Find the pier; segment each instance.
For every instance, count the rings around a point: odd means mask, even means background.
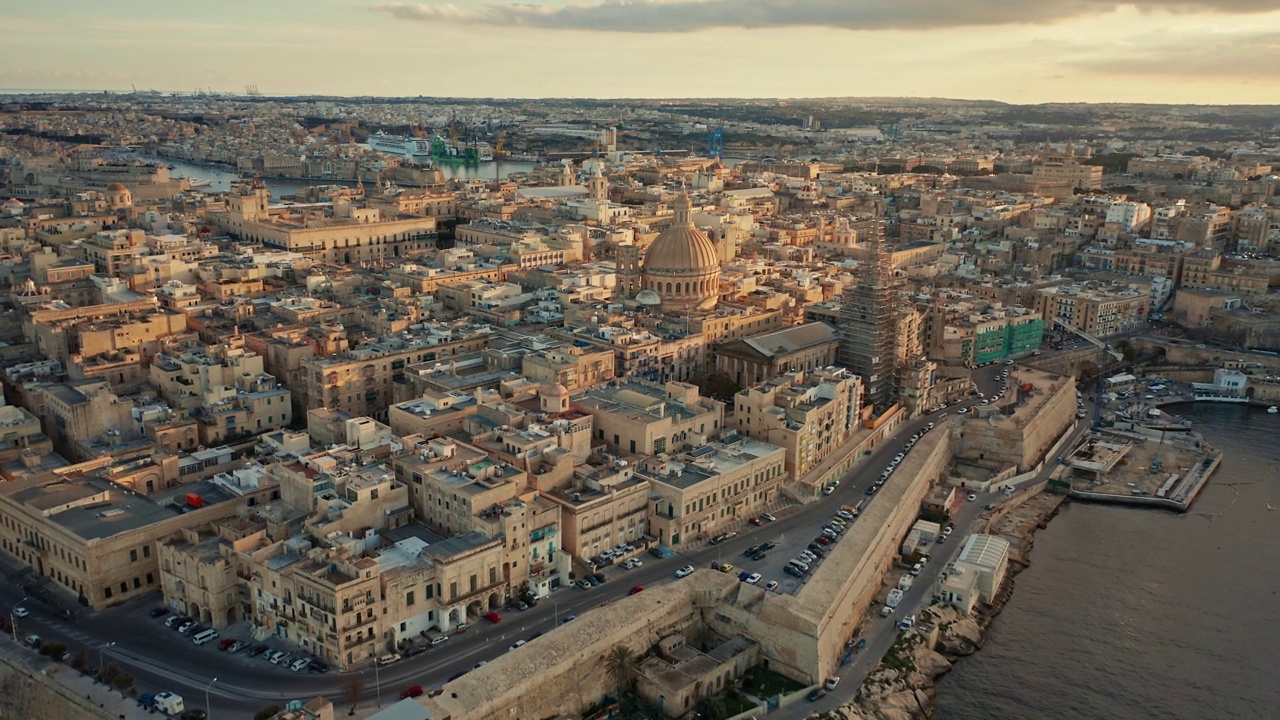
[[[1197,435],[1180,435],[1165,441],[1134,433],[1108,431],[1105,436],[1093,435],[1083,441],[1067,460],[1070,484],[1069,496],[1078,500],[1157,508],[1186,512],[1221,462],[1222,452],[1202,447]]]

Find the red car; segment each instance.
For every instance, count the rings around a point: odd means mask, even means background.
[[[484,615],[485,619],[492,623],[498,623],[502,620],[500,616],[497,612],[491,611]]]
[[[419,697],[424,694],[424,689],[418,685],[414,685],[404,690],[400,695],[402,699]]]
[[[225,638],[219,642],[218,647],[219,651],[225,651],[232,645],[236,642],[234,638]]]
[[[831,541],[825,536],[819,536],[815,538],[815,542],[817,542],[822,545],[829,545]]]
[[[641,585],[636,585],[628,591],[628,595],[634,595],[644,591],[644,587]]]
[[[761,526],[764,522],[758,517],[750,517],[747,522],[754,526]]]

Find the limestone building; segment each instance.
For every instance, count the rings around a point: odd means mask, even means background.
[[[828,367],[835,363],[840,340],[836,329],[822,322],[814,322],[722,343],[714,347],[716,369],[725,374],[740,387],[747,388],[796,370],[805,371]]]
[[[777,500],[782,484],[787,477],[785,466],[785,451],[779,447],[730,432],[720,438],[680,454],[660,454],[643,460],[638,474],[651,484],[649,531],[663,545],[678,547],[699,537],[708,538],[723,530],[739,526],[750,516],[762,512]]]
[[[790,478],[801,478],[852,437],[860,425],[862,402],[862,388],[860,378],[845,369],[829,366],[809,371],[795,370],[739,392],[734,399],[733,426],[739,433],[783,448],[786,454],[785,471]]]
[[[672,381],[662,386],[634,381],[612,381],[605,385],[592,388],[574,397],[573,401],[578,408],[592,415],[596,440],[605,443],[616,453],[651,455],[679,452],[684,449],[702,444],[704,440],[717,434],[723,421],[723,405],[717,401],[701,397],[696,386]]]

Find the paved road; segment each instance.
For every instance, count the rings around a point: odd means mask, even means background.
[[[868,497],[863,493],[913,433],[937,418],[935,413],[903,424],[890,442],[882,442],[873,454],[845,475],[835,493],[816,502],[778,512],[778,521],[756,528],[744,523],[737,536],[721,545],[696,547],[661,560],[644,555],[645,565],[634,570],[608,569],[608,583],[589,590],[564,587],[525,612],[504,612],[498,625],[480,621],[435,649],[384,668],[337,674],[294,673],[256,657],[218,652],[216,642],[197,647],[190,640],[147,616],[147,611],[161,603],[154,595],[71,622],[50,615],[34,602],[25,602],[32,616],[19,620],[19,637],[34,630],[44,638],[62,640],[74,649],[88,648],[91,663],[97,663],[100,648],[104,662],[113,662],[135,676],[140,692],[172,691],[183,695],[189,707],[202,707],[209,679],[218,678],[209,690],[212,716],[240,717],[273,703],[325,694],[341,706],[345,688],[356,677],[362,685],[360,706],[385,705],[397,699],[400,691],[410,685],[437,688],[452,676],[505,653],[514,641],[551,630],[568,615],[576,615],[626,595],[633,586],[675,581],[673,571],[686,563],[702,569],[720,558],[746,569],[755,562],[742,563],[742,550],[771,539],[781,544],[760,567],[750,567],[771,579],[795,581],[780,572],[781,566],[809,543],[840,504],[854,504]],[[12,572],[6,572],[6,582],[0,583],[0,603],[9,608],[22,599],[22,591]],[[974,370],[980,390],[989,395],[998,389],[999,364]],[[923,576],[913,591],[922,594],[929,583]],[[849,682],[850,696],[857,684]],[[283,643],[266,643],[288,649]],[[931,568],[942,566],[936,559]]]

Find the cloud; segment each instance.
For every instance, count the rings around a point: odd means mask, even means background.
[[[1067,62],[1071,66],[1107,75],[1172,76],[1187,78],[1197,77],[1247,80],[1257,78],[1280,79],[1280,32],[1234,34],[1189,38],[1184,42],[1127,50],[1119,49],[1103,57]]]
[[[716,28],[833,27],[853,30],[910,29],[1040,23],[1084,15],[1108,13],[1122,7],[1135,7],[1142,11],[1253,13],[1276,11],[1276,0],[599,0],[556,7],[532,4],[389,3],[370,6],[371,10],[401,19],[434,23],[640,33],[685,32]]]

